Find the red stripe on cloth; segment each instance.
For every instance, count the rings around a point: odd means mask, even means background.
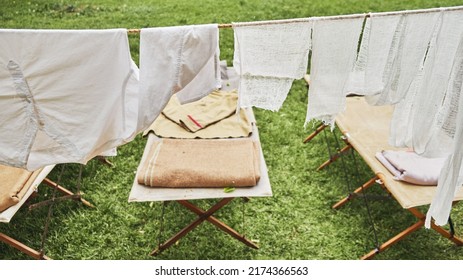
[[[198,123],[191,115],[187,115],[190,120],[194,122],[194,124],[198,126],[200,128],[204,128],[201,126],[202,125]]]

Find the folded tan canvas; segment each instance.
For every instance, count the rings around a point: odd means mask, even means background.
[[[38,174],[38,171],[32,172],[23,169],[12,167],[0,165],[0,212],[1,212],[18,203],[27,191],[33,181]]]
[[[437,186],[439,175],[444,163],[445,158],[429,158],[421,156],[411,151],[403,151],[385,150],[376,154],[376,158],[393,174],[395,179],[407,182],[418,185]]]
[[[171,98],[168,104],[159,117],[155,121],[150,128],[145,131],[145,135],[152,130],[158,137],[187,139],[200,138],[204,139],[217,138],[227,138],[246,137],[250,135],[252,131],[252,127],[245,110],[240,110],[239,114],[235,113],[237,105],[237,100],[238,96],[236,91],[215,91],[207,96],[197,101],[190,103],[181,105],[175,95]]]
[[[154,187],[189,188],[207,188],[214,187],[218,188],[235,187],[249,187],[257,185],[260,178],[259,153],[258,143],[249,138],[242,138],[238,139],[188,139],[184,140],[174,139],[164,139],[154,143],[150,149],[147,159],[141,169],[137,178],[138,183],[144,185]]]

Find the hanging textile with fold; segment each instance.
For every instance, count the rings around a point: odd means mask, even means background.
[[[308,108],[306,118],[306,124],[313,119],[317,119],[334,127],[334,119],[337,114],[344,110],[346,93],[345,88],[348,77],[353,68],[357,52],[357,48],[364,18],[358,17],[342,19],[322,19],[314,20],[313,26],[312,45],[312,51],[310,71],[311,75],[311,82],[308,94]]]
[[[144,98],[141,102],[152,109],[143,111],[149,113],[141,116],[139,122],[151,124],[161,112],[173,94],[176,94],[180,103],[186,103],[198,100],[221,86],[218,35],[218,24],[207,24],[205,25],[197,25],[174,27],[144,28],[140,32],[140,92]]]
[[[137,132],[137,115],[140,110],[138,100],[138,69],[130,56],[126,29],[94,30],[12,30],[2,29],[0,36],[0,164],[33,170],[56,163],[75,162],[84,163],[98,155],[133,139]]]
[[[233,23],[234,37],[234,54],[233,65],[240,77],[238,107],[257,107],[269,110],[276,111],[280,109],[292,85],[293,80],[302,78],[307,70],[309,50],[310,46],[311,24],[310,20],[301,20],[297,21],[273,21],[269,24],[262,23],[258,24],[246,23]]]

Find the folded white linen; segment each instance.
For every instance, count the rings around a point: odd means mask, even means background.
[[[437,186],[439,175],[446,159],[445,157],[433,158],[427,158],[419,155],[411,151],[406,151],[384,150],[376,154],[376,158],[394,175],[394,179],[403,181],[418,185],[433,186]]]

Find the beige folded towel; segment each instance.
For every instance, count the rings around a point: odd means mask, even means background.
[[[22,199],[34,180],[41,171],[30,172],[23,169],[0,165],[0,212],[1,212],[18,203]]]
[[[151,147],[148,156],[141,169],[137,178],[139,184],[153,187],[190,188],[216,187],[220,188],[231,187],[248,187],[257,185],[260,178],[259,151],[258,143],[248,138],[243,139],[223,140],[189,140],[167,139],[157,142]]]

